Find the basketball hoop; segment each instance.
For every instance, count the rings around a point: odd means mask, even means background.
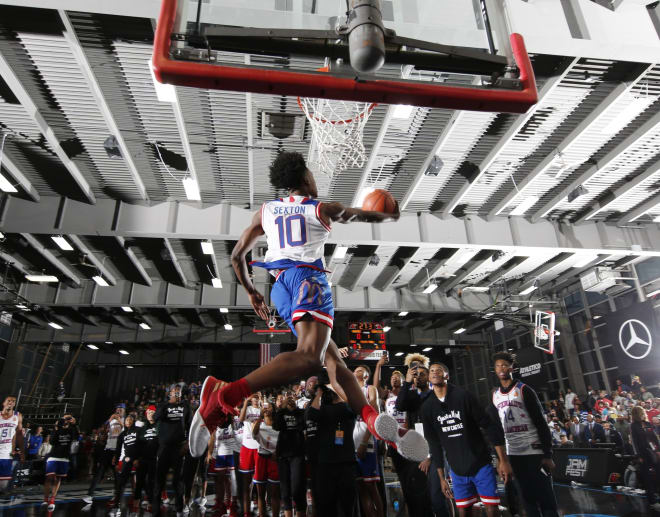
[[[553,312],[537,310],[535,313],[534,330],[534,347],[548,354],[554,354],[554,346],[555,336],[557,336],[561,333],[555,330],[555,313]]]
[[[341,172],[349,168],[362,168],[366,161],[366,152],[363,143],[363,130],[376,104],[367,102],[356,102],[318,98],[298,97],[298,103],[301,109],[305,114],[310,124],[312,132],[312,141],[307,162],[311,169],[332,178],[334,174]],[[329,67],[323,67],[317,70],[323,72],[328,72]]]

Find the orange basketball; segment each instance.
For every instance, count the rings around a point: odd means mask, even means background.
[[[375,211],[387,213],[394,213],[396,208],[396,204],[392,195],[387,191],[383,189],[375,189],[374,191],[367,195],[363,203],[362,208],[364,210],[371,211]]]

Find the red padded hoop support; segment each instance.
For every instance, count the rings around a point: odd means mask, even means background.
[[[324,98],[363,102],[413,105],[417,106],[478,111],[523,113],[538,100],[534,73],[521,35],[516,33],[510,36],[513,55],[520,72],[521,90],[483,89],[449,86],[440,84],[385,80],[355,80],[343,77],[335,77],[322,73],[248,68],[172,60],[170,56],[171,36],[175,20],[178,0],[163,0],[155,36],[152,62],[155,76],[160,82],[175,85],[266,94]]]

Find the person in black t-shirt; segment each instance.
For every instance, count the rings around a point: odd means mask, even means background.
[[[283,408],[276,412],[273,425],[273,429],[279,432],[276,451],[280,481],[280,494],[282,506],[286,517],[292,517],[293,501],[296,506],[296,517],[302,517],[306,512],[304,444],[305,411],[297,407],[296,402],[291,394],[287,394]]]
[[[353,431],[356,421],[356,416],[349,407],[331,388],[321,385],[308,409],[308,418],[316,420],[318,424],[318,468],[316,473],[318,508],[317,514],[321,517],[333,517],[337,515],[337,505],[341,508],[342,514],[348,516],[352,515],[357,496],[356,485],[357,464],[353,439]]]
[[[157,465],[156,480],[154,488],[153,515],[156,517],[160,516],[160,501],[161,491],[165,488],[167,475],[171,468],[173,474],[172,483],[175,493],[176,512],[183,512],[183,489],[181,479],[183,459],[186,449],[187,435],[191,421],[191,412],[189,404],[181,399],[181,387],[175,383],[170,389],[168,402],[158,405],[153,419],[158,423],[159,447],[157,458]]]
[[[317,411],[311,408],[311,401],[305,410],[304,416],[305,422],[305,439],[304,446],[307,476],[311,493],[313,516],[317,517],[318,501],[317,486],[316,482],[318,467],[318,422],[315,417],[310,416],[310,410]],[[316,394],[321,388],[317,384],[312,400],[315,398]]]
[[[69,465],[71,447],[71,443],[78,437],[79,433],[75,418],[69,414],[65,414],[57,423],[50,436],[50,442],[52,446],[51,452],[46,463],[46,479],[44,485],[44,504],[48,504],[48,511],[51,512],[55,509],[55,499],[60,487],[62,479],[67,476]]]
[[[155,405],[150,405],[146,411],[147,422],[140,428],[138,438],[140,442],[140,455],[136,478],[136,498],[140,499],[144,488],[149,506],[147,508],[148,512],[152,511],[153,500],[156,471],[157,455],[159,446],[158,437],[158,430],[154,420],[154,416],[156,409]]]
[[[113,459],[113,463],[118,473],[114,499],[116,508],[121,508],[121,498],[125,487],[133,471],[133,467],[139,466],[139,458],[141,454],[139,436],[140,429],[134,425],[135,421],[134,417],[129,414],[125,420],[125,427],[119,436],[117,448]],[[138,512],[139,496],[138,498],[134,492],[129,510],[131,512]]]

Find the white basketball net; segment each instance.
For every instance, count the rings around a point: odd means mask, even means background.
[[[364,166],[366,159],[366,154],[363,142],[363,129],[376,104],[312,98],[299,98],[299,104],[310,123],[312,134],[312,142],[307,162],[311,169],[332,178],[334,174],[339,173],[349,168],[360,168]]]

